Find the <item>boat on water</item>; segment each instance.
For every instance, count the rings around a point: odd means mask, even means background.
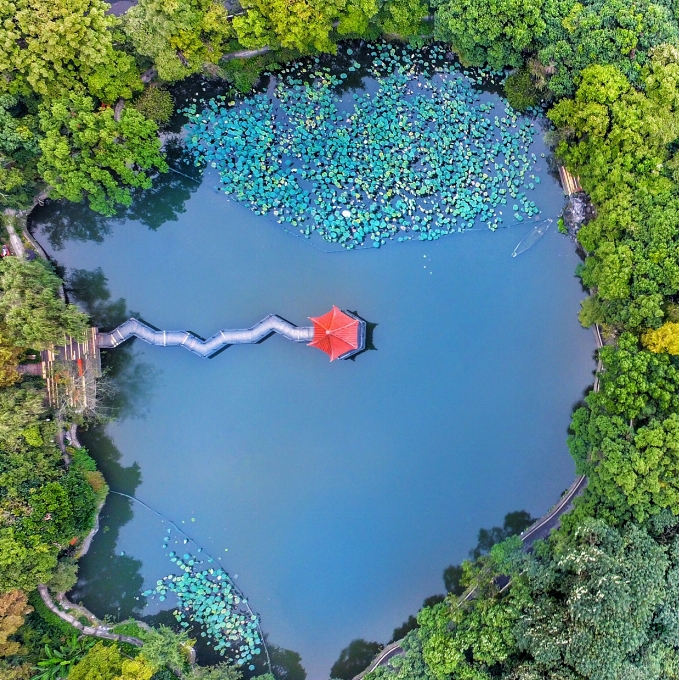
[[[553,221],[554,220],[548,218],[536,224],[530,232],[521,240],[512,253],[512,257],[515,257],[521,254],[530,248],[546,233]]]

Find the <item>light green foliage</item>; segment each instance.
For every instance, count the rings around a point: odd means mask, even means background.
[[[0,440],[7,449],[19,446],[25,432],[29,428],[33,429],[36,419],[44,413],[44,396],[41,391],[16,387],[11,387],[0,390]],[[0,470],[0,485],[3,485],[2,478],[3,472]],[[5,470],[4,475],[10,472]]]
[[[676,43],[679,38],[679,31],[665,2],[648,0],[593,0],[578,2],[571,0],[545,0],[544,5],[545,30],[540,39],[539,60],[545,65],[552,65],[553,73],[549,80],[549,87],[552,93],[558,97],[572,95],[580,73],[591,64],[614,65],[629,79],[636,80],[646,62],[649,49],[661,43]]]
[[[183,631],[176,633],[170,628],[162,625],[146,633],[141,655],[153,668],[159,668],[166,666],[177,673],[184,670],[188,663],[188,654],[191,644],[187,633]]]
[[[78,564],[75,559],[65,557],[59,561],[56,569],[47,583],[48,587],[55,593],[63,593],[69,591],[74,587],[77,581]]]
[[[58,290],[61,282],[48,263],[40,259],[29,262],[15,258],[4,258],[0,263],[0,333],[18,347],[44,348],[53,343],[64,342],[66,335],[81,337],[87,327],[87,318],[76,306],[66,303],[58,297]]]
[[[36,585],[48,579],[57,564],[58,548],[41,542],[38,537],[25,537],[24,541],[12,527],[0,528],[0,591],[4,592],[8,590],[17,589],[28,591],[35,589]]]
[[[160,78],[166,81],[175,81],[202,70],[205,64],[216,64],[224,53],[226,45],[234,36],[224,5],[214,0],[141,0],[138,4],[126,13],[124,20],[124,29],[138,53],[151,58]]]
[[[80,662],[73,667],[69,675],[69,680],[149,680],[153,674],[153,668],[141,658],[129,659],[124,658],[116,645],[106,646],[102,643],[97,643]]]
[[[169,91],[159,87],[151,86],[144,91],[134,102],[134,108],[147,118],[162,126],[168,123],[174,110],[174,101]]]
[[[379,26],[385,33],[398,35],[407,38],[422,33],[423,21],[429,14],[429,8],[427,3],[420,0],[387,0],[384,5],[380,14]]]
[[[440,0],[435,20],[436,37],[450,43],[465,65],[481,65],[488,62],[493,68],[501,68],[505,66],[520,67],[523,63],[523,54],[535,48],[537,39],[543,34],[546,27],[544,19],[544,0]]]
[[[548,114],[553,123],[563,131],[563,140],[557,150],[568,166],[579,174],[583,186],[597,203],[605,201],[610,195],[616,184],[623,182],[629,185],[636,184],[636,175],[659,177],[658,168],[668,156],[667,144],[675,140],[679,131],[679,118],[665,100],[653,90],[646,94],[633,89],[628,79],[614,66],[593,65],[582,71],[582,79],[574,100],[561,100]],[[674,64],[668,68],[655,61],[646,71],[647,77],[660,71],[665,77],[674,75]]]
[[[575,531],[574,535],[552,549],[539,550],[530,557],[525,573],[531,593],[531,601],[527,602],[514,630],[518,647],[531,658],[517,671],[516,678],[574,678],[597,680],[620,678],[643,678],[647,680],[676,677],[676,626],[673,615],[668,619],[664,617],[678,604],[675,581],[677,574],[675,538],[669,553],[642,529],[631,526],[619,532],[600,522],[589,521]]]
[[[348,0],[339,20],[338,33],[342,35],[365,35],[369,32],[371,20],[377,15],[380,7],[378,0]]]
[[[150,188],[151,182],[147,172],[156,169],[165,172],[168,167],[161,156],[156,124],[131,107],[124,109],[119,121],[115,121],[113,109],[97,110],[93,98],[74,96],[57,100],[40,109],[40,126],[45,136],[40,143],[43,154],[38,166],[46,182],[53,187],[53,196],[79,201],[86,197],[92,210],[111,216],[118,204],[129,206],[131,201],[130,187]]]
[[[109,5],[102,0],[0,0],[0,90],[28,95],[33,92],[44,97],[56,97],[76,91],[82,94],[88,92],[106,102],[113,103],[120,97],[128,98],[141,87],[133,58],[115,48],[113,29],[117,22],[116,18],[106,14]]]
[[[312,51],[335,53],[336,47],[330,36],[333,20],[338,19],[345,5],[345,0],[245,0],[241,3],[247,11],[246,15],[233,18],[233,24],[240,43],[249,48],[255,48],[268,45],[294,49],[304,53]]]

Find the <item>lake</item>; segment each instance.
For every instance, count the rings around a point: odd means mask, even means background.
[[[275,336],[258,345],[232,347],[206,361],[180,348],[150,347],[139,341],[109,353],[113,382],[119,385],[117,421],[82,434],[114,490],[129,493],[174,522],[227,569],[260,617],[270,643],[297,652],[309,678],[323,680],[341,651],[354,637],[388,642],[393,629],[418,610],[425,596],[443,592],[442,569],[465,558],[480,528],[501,524],[505,513],[522,508],[539,517],[573,481],[574,465],[565,446],[570,413],[593,379],[594,337],[577,323],[583,292],[574,271],[579,260],[572,242],[555,229],[564,196],[541,158],[535,169],[543,180],[533,199],[554,225],[530,250],[513,259],[510,254],[532,225],[452,234],[433,242],[388,243],[383,248],[325,253],[328,243],[300,238],[215,191],[219,179],[210,171],[201,183],[173,172],[163,177],[121,217],[106,220],[81,207],[53,203],[33,213],[33,230],[52,258],[70,274],[79,269],[96,273],[80,277],[80,296],[101,319],[122,319],[130,309],[159,329],[187,329],[207,338],[222,328],[246,328],[273,312],[300,326],[334,306],[354,311],[373,325],[372,348],[350,361],[329,362],[323,353]],[[147,508],[112,494],[103,511],[102,526],[80,568],[81,579],[73,595],[100,616],[156,615],[162,605],[140,595],[173,569],[162,544],[168,524]],[[538,155],[546,150],[538,134],[530,150]]]

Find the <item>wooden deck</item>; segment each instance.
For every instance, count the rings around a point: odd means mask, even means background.
[[[96,402],[96,378],[101,377],[101,361],[98,340],[98,329],[93,327],[89,329],[83,343],[70,338],[66,344],[52,347],[41,352],[42,377],[46,380],[49,404],[56,408],[66,405],[78,412],[94,409]]]
[[[575,177],[563,166],[559,165],[558,167],[562,186],[565,194],[567,196],[583,191],[579,181],[579,177]]]

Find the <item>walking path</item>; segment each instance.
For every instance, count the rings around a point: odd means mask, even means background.
[[[258,343],[272,334],[277,333],[294,342],[312,342],[314,335],[314,327],[298,327],[276,315],[270,315],[249,329],[237,330],[222,330],[207,340],[203,340],[189,331],[166,331],[156,330],[135,318],[131,318],[109,333],[99,333],[99,348],[113,348],[130,338],[135,336],[150,344],[160,346],[181,346],[204,358],[211,357],[231,344],[247,344]]]
[[[143,642],[137,638],[117,634],[110,632],[111,626],[104,625],[89,612],[87,618],[98,623],[93,626],[87,626],[83,624],[74,616],[65,612],[55,604],[50,595],[46,585],[40,584],[38,588],[39,593],[45,605],[55,614],[60,618],[79,630],[85,635],[132,644],[137,647],[143,646]],[[67,601],[63,593],[58,596],[58,598],[63,607],[76,610],[83,614],[83,609],[74,605]]]

